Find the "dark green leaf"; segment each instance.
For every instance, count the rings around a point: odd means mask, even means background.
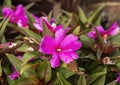
[[[86,78],[85,80],[85,75],[80,75],[80,77],[77,85],[87,85]]]
[[[38,80],[33,78],[23,78],[21,79],[16,80],[13,84],[10,85],[37,85],[38,84]]]
[[[70,70],[67,69],[63,67],[59,67],[61,68],[58,68],[54,71],[59,72],[59,74],[63,76],[65,79],[70,77],[71,76],[75,74],[75,73]]]
[[[44,60],[41,64],[39,68],[38,69],[38,75],[40,78],[41,79],[45,81],[46,83],[49,82],[50,78],[51,80],[51,75],[52,73],[50,64],[48,60]]]
[[[64,80],[66,79],[58,73],[57,72],[57,76],[59,81],[59,85],[71,85],[68,81]]]
[[[101,81],[101,79],[100,77],[102,77],[102,80],[105,78],[103,77],[106,73],[107,69],[106,68],[102,68],[104,69],[100,72],[93,73],[91,76],[89,84],[92,85],[90,84],[94,83],[99,77],[100,79],[100,80],[97,81]],[[103,85],[104,85],[104,84],[103,83]]]

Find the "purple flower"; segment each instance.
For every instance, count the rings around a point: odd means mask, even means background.
[[[12,68],[13,72],[11,74],[10,73],[8,77],[12,80],[16,80],[19,76],[19,74],[17,70],[13,67]]]
[[[118,73],[117,79],[116,79],[119,84],[120,82],[120,73]]]
[[[88,34],[88,38],[89,37],[93,39],[96,39],[97,38],[97,34],[95,29],[97,29],[97,30],[105,40],[108,36],[113,36],[117,34],[118,34],[118,33],[120,29],[120,26],[119,28],[117,22],[116,22],[112,24],[108,30],[103,30],[105,29],[101,26],[96,26],[96,27],[91,30],[93,31],[88,32],[87,36]]]
[[[55,20],[54,18],[51,18],[50,23],[47,18],[48,17],[41,17],[39,18],[33,15],[35,19],[35,22],[33,24],[41,33],[43,30],[43,22],[45,22],[45,23],[50,30],[54,32],[56,32],[58,30],[63,28],[63,26],[62,25],[58,25],[58,27],[55,23],[54,24]]]
[[[27,26],[28,20],[28,19],[25,13],[25,9],[24,9],[23,5],[19,4],[21,5],[18,5],[15,9],[7,8],[9,7],[4,7],[2,10],[2,15],[5,17],[9,17],[10,15],[10,21],[14,23],[17,23],[19,25],[17,26],[27,27],[28,25]]]
[[[80,47],[81,49],[82,43],[78,41],[78,37],[72,34],[66,35],[66,31],[62,29],[61,29],[55,32],[55,38],[50,37],[52,36],[47,35],[43,38],[40,44],[40,46],[39,51],[45,54],[52,54],[52,58],[50,60],[51,66],[54,68],[60,66],[60,60],[61,60],[66,63],[68,64],[69,63],[75,59],[79,58],[78,57],[77,53],[75,51],[79,49]]]
[[[19,73],[15,67],[13,65],[12,68],[13,72],[11,74],[10,73],[8,77],[12,80],[14,80],[18,79],[19,75]],[[22,57],[20,53],[18,56],[17,54],[17,58],[20,60],[22,60]]]

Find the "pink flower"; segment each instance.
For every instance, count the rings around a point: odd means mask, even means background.
[[[13,67],[12,68],[13,72],[11,74],[10,73],[8,77],[12,80],[16,80],[19,76],[19,74],[17,70]]]
[[[117,34],[118,34],[118,33],[120,29],[120,26],[119,28],[117,22],[116,22],[112,24],[108,30],[103,30],[105,29],[101,26],[96,26],[96,27],[91,30],[93,31],[88,32],[87,36],[88,34],[88,38],[89,37],[93,39],[96,39],[97,38],[97,34],[95,29],[97,29],[97,30],[105,40],[108,36],[113,36]]]
[[[25,13],[25,9],[24,9],[23,5],[19,4],[21,5],[18,5],[15,9],[7,8],[9,7],[4,7],[2,10],[2,14],[4,17],[8,17],[11,16],[10,19],[11,22],[16,23],[19,25],[17,26],[27,27],[28,25],[27,26],[28,20],[28,19]]]
[[[120,73],[118,73],[117,79],[116,79],[119,84],[120,82]]]
[[[39,18],[33,15],[35,19],[35,22],[33,24],[41,33],[43,30],[43,22],[45,22],[45,23],[50,30],[54,32],[56,32],[58,30],[63,28],[63,26],[62,25],[58,25],[58,27],[55,23],[54,24],[55,20],[54,18],[51,18],[50,23],[47,18],[48,17],[41,17]]]
[[[75,59],[79,58],[78,57],[77,53],[75,51],[79,49],[80,47],[81,49],[82,43],[78,41],[78,37],[72,34],[66,35],[66,31],[62,29],[59,30],[55,32],[55,36],[53,39],[51,36],[47,35],[43,38],[40,44],[40,46],[39,51],[45,54],[52,54],[52,58],[50,60],[51,66],[54,68],[60,66],[60,60],[61,60],[66,63],[68,64],[69,63]]]
[[[19,75],[19,73],[15,67],[13,65],[12,68],[13,72],[8,75],[8,76],[11,80],[15,80],[18,79]],[[17,54],[17,58],[20,60],[22,60],[22,57],[20,53],[18,56]]]

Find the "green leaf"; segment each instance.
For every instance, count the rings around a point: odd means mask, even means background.
[[[33,2],[25,6],[26,11],[27,10],[31,8],[35,3],[36,2]]]
[[[49,81],[51,78],[52,73],[50,64],[48,60],[44,60],[41,64],[39,68],[38,69],[38,75],[40,78],[41,79],[45,81],[46,83],[49,82]]]
[[[30,14],[27,10],[26,13],[28,17],[29,21],[28,19],[29,22],[28,22],[30,26],[34,28],[33,24],[35,21],[35,20],[31,14],[31,12]]]
[[[72,85],[67,81],[65,80],[63,76],[61,76],[58,72],[57,75],[59,81],[59,85]]]
[[[115,80],[111,82],[105,85],[116,85],[117,81],[118,80]]]
[[[12,1],[10,0],[4,0],[3,5],[4,6],[6,6],[10,8],[12,7]]]
[[[22,52],[28,52],[26,50],[30,47],[26,44],[24,44],[20,46],[17,50],[17,51]]]
[[[99,49],[97,49],[97,59],[100,60],[101,58],[101,56],[103,52]]]
[[[74,29],[73,33],[74,35],[78,35],[80,32],[80,26],[78,26]]]
[[[120,60],[117,60],[115,64],[120,71]]]
[[[118,34],[109,38],[109,39],[112,43],[114,46],[120,46],[120,33],[118,33]]]
[[[23,78],[21,79],[16,80],[13,84],[10,85],[37,85],[38,84],[38,80],[33,78]]]
[[[12,65],[16,68],[18,72],[20,72],[22,61],[21,61],[15,56],[11,54],[6,53],[6,55],[10,61]]]
[[[104,77],[102,77],[106,74],[107,70],[106,68],[103,68],[103,70],[99,72],[94,73],[91,75],[89,84],[91,85],[93,83],[98,79],[98,81],[102,81],[100,80],[102,79],[99,80],[99,79],[101,76],[103,81]],[[95,85],[95,84],[94,83],[94,85]],[[104,85],[104,84],[103,83],[103,85]]]
[[[57,72],[65,78],[65,79],[70,77],[71,76],[75,74],[75,73],[70,70],[67,69],[63,67],[59,67],[61,68],[57,68],[55,71]]]
[[[1,42],[4,35],[4,33],[9,21],[9,18],[7,18],[2,25],[0,31],[0,42]]]
[[[25,64],[25,65],[21,67],[20,74],[21,75],[28,69],[32,67],[34,67],[40,64],[38,63],[34,63],[36,64],[30,63],[29,63]]]
[[[39,42],[40,42],[41,38],[42,37],[38,34],[29,29],[25,28],[27,29],[22,29],[25,33],[26,36],[31,37]]]
[[[105,5],[102,5],[99,7],[91,13],[91,14],[88,18],[88,22],[91,23],[95,20],[93,19],[95,19],[100,15],[98,15],[102,9],[103,9]]]
[[[91,84],[92,85],[104,85],[105,83],[105,81],[106,75],[104,75],[100,77],[96,80],[94,80],[96,81]]]
[[[85,80],[85,75],[80,75],[80,77],[77,85],[87,85],[86,78]]]
[[[1,66],[2,62],[2,58],[0,61],[0,78],[2,75],[2,64]]]
[[[79,16],[80,21],[82,21],[82,23],[87,23],[87,18],[83,11],[81,7],[77,6],[78,10]]]
[[[52,31],[48,28],[45,22],[43,22],[43,30],[42,34],[44,37],[47,33],[47,35],[51,35],[52,36],[53,35]]]
[[[33,58],[38,58],[40,56],[40,52],[32,51],[34,52],[26,52],[23,57],[22,60],[23,61],[22,66],[26,64],[27,62]]]
[[[94,30],[96,30],[97,38],[98,36],[97,40],[97,44],[102,47],[102,45],[103,47],[105,43],[103,38],[100,33],[99,33],[97,29]]]
[[[95,26],[101,25],[101,16],[99,16],[93,21],[95,22],[93,22]]]

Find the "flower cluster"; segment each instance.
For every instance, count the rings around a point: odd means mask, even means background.
[[[120,40],[120,32],[119,34],[120,28],[117,22],[114,22],[109,28],[105,30],[100,24],[94,27],[91,27],[96,24],[94,20],[98,20],[100,22],[95,16],[93,19],[93,16],[89,19],[83,15],[82,10],[78,8],[80,10],[79,14],[80,20],[77,19],[76,20],[77,15],[76,13],[74,17],[70,14],[63,11],[63,14],[60,14],[59,17],[49,16],[44,16],[38,17],[31,13],[29,13],[23,5],[19,5],[11,8],[4,6],[2,10],[2,16],[0,26],[0,77],[4,76],[3,73],[5,73],[10,83],[10,85],[22,84],[31,85],[60,85],[61,83],[64,85],[73,85],[66,81],[75,77],[76,81],[72,83],[76,85],[82,84],[89,85],[95,85],[100,82],[101,85],[109,85],[108,82],[111,82],[112,79],[115,79],[116,75],[115,75],[109,80],[105,81],[114,73],[118,75],[116,79],[111,83],[120,83],[120,74],[117,73],[120,71],[120,43],[119,38]],[[33,5],[31,4],[25,7],[29,7]],[[82,20],[81,14],[85,18]],[[80,75],[80,79],[78,79],[78,75]],[[17,80],[15,82],[10,82],[14,80]],[[7,65],[5,65],[9,62],[11,62]],[[110,74],[106,73],[109,72]],[[96,10],[95,13],[96,16]]]

